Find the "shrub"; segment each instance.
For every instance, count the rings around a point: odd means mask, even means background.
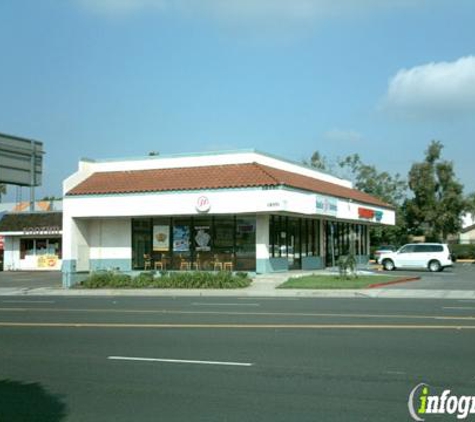
[[[133,278],[130,276],[122,273],[107,271],[93,272],[86,280],[80,283],[78,287],[91,288],[183,288],[191,289],[196,288],[238,288],[249,287],[251,280],[246,273],[238,273],[235,275],[229,272],[171,272],[173,273],[163,272],[158,273],[152,272],[143,272]]]
[[[450,249],[457,259],[475,259],[475,244],[452,244],[454,245],[450,245]]]
[[[87,279],[86,279],[79,284],[79,287],[93,288],[116,287],[128,287],[131,282],[131,277],[128,275],[111,271],[98,271],[96,272],[92,272]]]

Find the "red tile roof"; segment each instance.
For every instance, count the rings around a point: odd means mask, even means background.
[[[354,200],[368,204],[391,208],[392,207],[379,199],[360,191],[291,172],[282,170],[256,163],[235,164],[163,169],[104,172],[96,172],[68,192],[67,196],[76,195],[111,194],[149,192],[236,188],[257,187],[276,187],[281,185],[327,195]]]

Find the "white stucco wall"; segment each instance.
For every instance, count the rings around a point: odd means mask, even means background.
[[[186,215],[195,215],[199,214],[196,208],[198,198],[206,195],[210,204],[209,214],[271,213],[276,212],[287,212],[315,216],[332,216],[341,219],[364,222],[368,221],[358,217],[358,208],[365,208],[383,212],[382,224],[394,224],[395,216],[394,211],[343,200],[337,200],[338,211],[334,213],[322,213],[316,210],[316,199],[319,195],[282,189],[272,190],[248,189],[250,190],[204,191],[197,193],[189,193],[183,192],[97,196],[80,196],[66,197],[64,201],[64,218],[116,217]]]
[[[131,259],[131,219],[98,219],[89,222],[89,233],[90,259]]]

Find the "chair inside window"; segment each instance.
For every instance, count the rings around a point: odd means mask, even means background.
[[[189,261],[184,257],[181,254],[180,257],[180,270],[184,270],[187,271],[191,269],[191,265]]]
[[[195,257],[195,259],[193,263],[192,264],[192,268],[197,271],[199,271],[201,270],[201,266],[200,255],[198,252]]]
[[[232,273],[234,266],[234,254],[230,254],[229,258],[228,260],[223,262],[223,270],[226,271],[231,271]]]
[[[213,270],[216,271],[222,271],[223,269],[223,264],[218,254],[216,254],[214,255]]]
[[[166,263],[166,258],[164,255],[160,255],[159,260],[156,260],[154,263],[154,269],[156,270],[165,271],[167,262]]]
[[[151,254],[144,254],[144,270],[151,270],[152,268],[152,259],[150,255]]]

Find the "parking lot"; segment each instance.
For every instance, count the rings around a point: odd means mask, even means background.
[[[420,280],[386,286],[386,288],[397,289],[416,289],[439,290],[475,290],[475,264],[469,263],[456,263],[453,268],[446,268],[445,271],[433,273],[426,270],[396,270],[391,272],[381,271],[382,274],[387,274],[392,276],[411,277],[420,277]]]
[[[0,288],[19,288],[17,287],[26,288],[53,287],[57,288],[61,286],[61,272],[57,271],[14,271],[16,272],[8,271],[0,271]]]

